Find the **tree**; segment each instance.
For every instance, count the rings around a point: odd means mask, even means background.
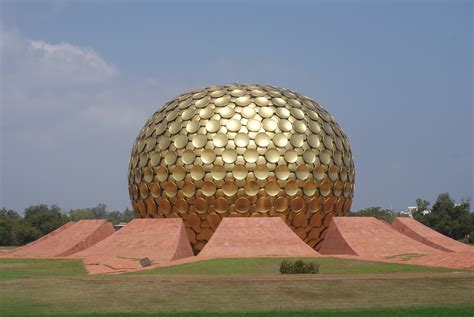
[[[16,223],[22,219],[19,214],[12,210],[8,210],[3,207],[0,211],[0,245],[5,246],[14,245],[12,237],[12,229]]]
[[[359,212],[350,212],[347,214],[348,216],[369,217],[374,217],[378,219],[383,220],[389,223],[391,223],[393,219],[393,215],[392,211],[385,209],[380,208],[382,207],[370,207],[357,211]]]
[[[11,229],[11,235],[12,243],[9,245],[23,245],[27,243],[31,242],[39,238],[43,235],[41,231],[34,227],[29,223],[22,219],[15,223]]]
[[[86,219],[95,219],[95,216],[91,208],[82,208],[80,209],[76,209],[69,211],[68,216],[71,221],[76,221]]]
[[[416,199],[417,210],[418,212],[422,212],[426,210],[428,210],[428,208],[430,204],[430,202],[426,200],[419,198]]]
[[[25,210],[25,214],[24,219],[34,227],[40,231],[42,235],[44,235],[56,229],[66,223],[68,219],[62,214],[60,209],[57,205],[53,205],[49,207],[43,204],[30,206]]]
[[[470,200],[463,200],[457,205],[447,192],[439,195],[429,214],[424,215],[420,212],[414,213],[414,218],[429,227],[445,235],[457,240],[465,238],[470,232],[474,230],[474,214],[470,212]]]

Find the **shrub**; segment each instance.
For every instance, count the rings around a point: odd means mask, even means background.
[[[294,261],[286,260],[282,261],[280,264],[280,273],[283,274],[318,274],[320,265],[316,263],[312,262],[306,262],[300,259]]]

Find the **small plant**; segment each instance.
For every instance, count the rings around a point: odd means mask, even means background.
[[[320,265],[316,263],[312,262],[306,262],[300,259],[294,261],[286,260],[282,261],[280,264],[280,273],[283,274],[318,274]]]

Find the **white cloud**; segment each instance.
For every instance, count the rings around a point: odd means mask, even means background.
[[[52,44],[42,41],[29,41],[29,52],[35,63],[36,69],[42,75],[49,74],[49,76],[57,76],[61,79],[66,79],[71,82],[81,82],[89,85],[106,82],[118,76],[118,71],[114,66],[109,64],[95,52],[91,49],[78,47],[67,43]]]
[[[2,31],[1,51],[2,55],[2,106],[4,114],[4,123],[7,131],[19,130],[28,137],[46,134],[46,139],[65,132],[62,124],[66,122],[71,125],[103,124],[109,129],[134,128],[144,122],[146,116],[155,103],[153,99],[158,97],[158,93],[162,90],[156,82],[150,85],[150,81],[130,82],[111,64],[92,49],[80,47],[67,43],[54,44],[43,41],[34,41],[25,39],[15,32],[9,31]],[[31,134],[26,133],[31,130]]]
[[[102,201],[116,208],[128,206],[128,198],[126,177],[128,156],[134,139],[147,118],[156,110],[156,106],[172,97],[169,89],[162,86],[159,81],[144,79],[129,79],[93,49],[76,46],[70,43],[51,43],[40,40],[28,40],[17,32],[2,29],[1,36],[1,127],[0,138],[2,149],[1,161],[2,167],[0,205],[20,210],[28,205],[38,203],[57,203],[64,208],[91,206]]]

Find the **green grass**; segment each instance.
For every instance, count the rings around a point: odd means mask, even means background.
[[[301,310],[297,311],[289,310],[276,310],[264,312],[226,312],[222,313],[204,312],[172,312],[150,313],[143,312],[137,313],[102,313],[70,314],[59,314],[54,316],[101,317],[107,317],[111,316],[124,317],[154,316],[161,317],[234,317],[242,316],[249,317],[314,317],[377,317],[381,316],[392,317],[464,317],[472,317],[474,306],[468,305],[450,305],[452,306],[414,307],[395,307],[373,308],[337,309],[315,310]]]
[[[44,277],[50,276],[53,277],[69,276],[86,275],[87,273],[81,261],[79,260],[69,260],[57,259],[53,260],[49,259],[0,259],[0,281],[5,280],[19,278]]]
[[[148,274],[171,275],[221,275],[248,274],[252,275],[271,274],[278,273],[281,261],[291,259],[273,258],[234,258],[230,259],[217,259],[185,264],[162,268],[137,272],[128,274]],[[423,266],[392,263],[387,263],[336,258],[316,257],[318,258],[302,258],[320,264],[320,274],[357,274],[411,272],[445,272],[462,271],[454,269],[429,267]]]
[[[0,259],[0,316],[28,316],[46,315],[67,316],[71,314],[78,316],[216,316],[370,316],[472,316],[474,311],[474,271],[443,269],[401,264],[383,263],[335,258],[311,258],[321,265],[321,274],[285,275],[278,274],[278,266],[282,259],[272,258],[253,259],[218,259],[147,271],[118,275],[87,276],[80,260]]]

